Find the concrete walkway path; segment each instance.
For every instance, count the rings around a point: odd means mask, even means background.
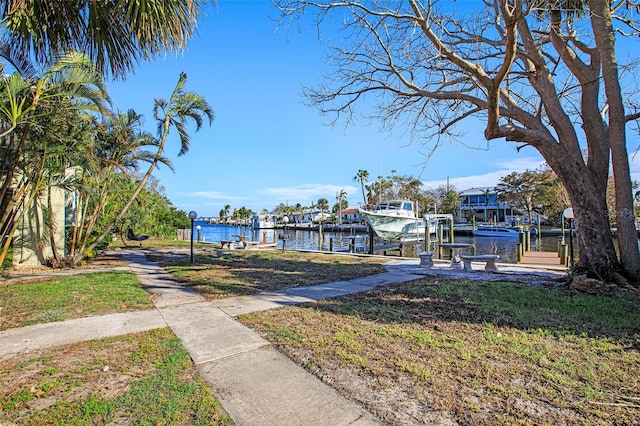
[[[190,289],[178,284],[158,265],[149,261],[140,251],[130,250],[122,252],[131,270],[139,277],[145,289],[151,293],[156,310],[91,317],[8,330],[0,333],[0,358],[45,347],[131,333],[169,326],[189,352],[202,377],[209,385],[224,408],[238,425],[373,425],[381,422],[357,404],[342,397],[333,389],[287,358],[257,334],[234,319],[236,315],[365,291],[377,287],[417,279],[420,275],[398,269],[385,273],[352,280],[223,299],[209,303]]]
[[[504,279],[505,274],[527,276],[531,283],[560,276],[562,271],[536,272],[532,269],[506,265],[500,274],[489,274],[479,270],[473,272],[451,271],[447,262],[440,262],[430,269],[419,267],[416,260],[403,259],[388,263],[388,272],[351,280],[224,299],[208,302],[189,288],[178,284],[158,265],[148,260],[140,250],[128,250],[122,252],[131,270],[139,277],[144,287],[152,296],[156,310],[113,314],[31,326],[0,332],[0,358],[47,347],[149,330],[156,328],[170,327],[189,352],[202,377],[212,389],[224,408],[238,425],[372,425],[381,423],[359,405],[346,399],[282,354],[257,334],[234,319],[238,315],[370,290],[374,288],[416,279],[425,276],[445,273],[453,278]]]

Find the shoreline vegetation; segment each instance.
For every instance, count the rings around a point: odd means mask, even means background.
[[[638,293],[621,291],[614,296],[589,296],[557,284],[530,286],[506,275],[504,282],[486,282],[442,276],[430,277],[354,295],[245,315],[238,319],[347,398],[357,401],[386,424],[634,424],[640,414],[640,298]],[[200,379],[186,351],[168,328],[48,349],[0,360],[0,424],[89,424],[117,422],[121,424],[234,424],[215,400],[214,392]],[[381,272],[389,259],[273,250],[224,252],[215,250],[199,253],[191,266],[185,245],[146,241],[145,254],[168,270],[175,279],[210,299],[337,281]],[[0,282],[0,330],[91,315],[153,308],[149,297],[133,274],[120,271],[99,271],[78,275],[5,279]],[[116,249],[86,265],[86,269],[123,266]]]

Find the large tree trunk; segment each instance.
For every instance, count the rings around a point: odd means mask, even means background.
[[[603,0],[590,0],[589,4],[591,9],[591,20],[597,45],[600,52],[602,63],[602,72],[609,109],[609,136],[616,197],[616,226],[618,230],[618,240],[620,255],[620,260],[626,272],[636,280],[640,275],[640,254],[633,207],[633,198],[626,141],[625,126],[625,115],[621,89],[618,76],[618,69],[615,51],[615,35],[612,25],[612,19],[609,1]]]
[[[602,191],[597,177],[584,163],[567,155],[560,158],[554,157],[549,163],[564,184],[570,199],[574,214],[575,234],[575,242],[577,246],[578,261],[573,267],[573,285],[585,282],[581,279],[576,281],[577,277],[585,276],[590,279],[594,279],[593,285],[608,287],[610,283],[625,284],[620,282],[622,267],[618,260],[611,232],[606,201],[606,193]],[[601,292],[601,288],[592,288],[590,292]]]

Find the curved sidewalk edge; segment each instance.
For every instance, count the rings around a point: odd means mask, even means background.
[[[157,308],[169,326],[189,352],[202,378],[210,387],[222,406],[238,425],[376,425],[381,424],[375,417],[355,402],[349,401],[332,388],[289,359],[256,333],[233,318],[238,311],[253,312],[295,303],[368,289],[389,281],[381,278],[370,279],[369,286],[353,282],[351,291],[346,289],[348,283],[338,283],[337,288],[324,284],[321,292],[314,286],[306,288],[311,295],[305,294],[305,289],[298,289],[298,294],[288,294],[284,292],[274,292],[210,302],[203,301],[199,295],[188,296],[180,286],[170,284],[169,275],[158,266],[148,261],[142,254],[128,253],[126,257],[133,271],[141,271],[140,278],[144,286],[154,291]]]
[[[149,310],[89,317],[23,327],[0,332],[0,358],[40,349],[48,347],[122,335],[166,327],[168,325],[157,310]]]
[[[151,293],[156,310],[131,312],[84,318],[37,325],[0,332],[0,358],[47,347],[150,330],[169,326],[188,351],[202,377],[211,388],[223,407],[238,425],[378,425],[380,421],[358,404],[343,397],[335,390],[292,361],[252,330],[235,320],[237,315],[366,291],[378,287],[415,279],[421,276],[408,271],[396,271],[344,281],[225,299],[207,303],[200,295],[172,280],[170,275],[158,265],[148,260],[141,251],[129,250],[122,253],[129,264],[129,269],[138,276],[145,289]]]

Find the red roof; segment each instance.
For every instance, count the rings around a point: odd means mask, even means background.
[[[342,210],[342,214],[358,213],[358,209],[351,208],[351,209]]]

